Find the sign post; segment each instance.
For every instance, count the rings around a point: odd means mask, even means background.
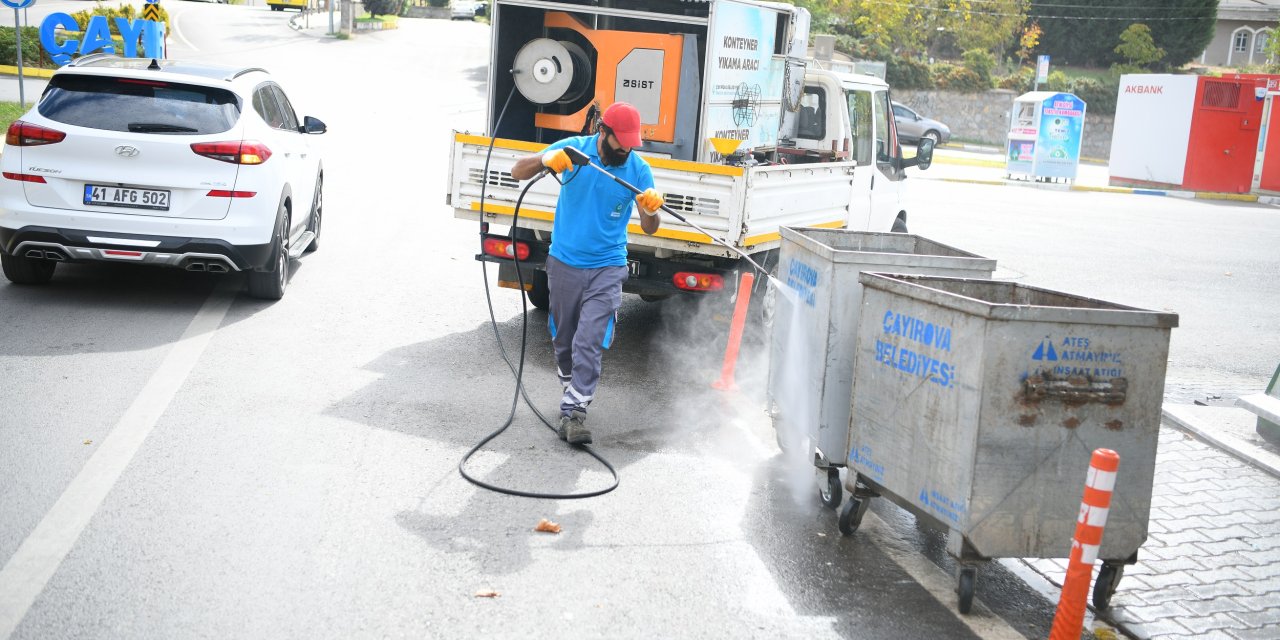
[[[22,49],[22,28],[19,11],[20,9],[24,9],[35,3],[35,0],[0,0],[6,6],[11,7],[14,11],[16,47],[16,59],[18,71],[18,75],[20,98],[21,103],[25,110],[25,100]]]
[[[1039,91],[1039,83],[1047,83],[1049,73],[1050,57],[1049,55],[1038,55],[1037,68],[1034,91]]]

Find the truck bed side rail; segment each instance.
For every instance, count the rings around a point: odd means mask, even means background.
[[[700,227],[750,251],[766,250],[780,245],[779,227],[783,225],[841,227],[847,225],[852,191],[852,162],[751,168],[646,157],[653,169],[656,186],[665,193],[667,205]],[[543,150],[544,144],[504,139],[495,141],[487,176],[483,176],[491,138],[454,132],[447,201],[460,219],[479,220],[481,189],[485,188],[484,220],[498,224],[510,224],[522,184],[512,178],[509,170],[520,157]],[[691,227],[667,215],[656,236],[644,236],[636,214],[630,223],[631,244],[669,251],[731,257],[731,253]],[[520,227],[550,231],[560,184],[546,178],[535,185],[526,196],[520,211]]]

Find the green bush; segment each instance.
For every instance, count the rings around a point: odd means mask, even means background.
[[[997,88],[1011,90],[1019,93],[1023,93],[1032,90],[1034,85],[1035,69],[1028,67],[1022,67],[1017,69],[1009,75],[996,79],[995,83]]]
[[[929,89],[934,87],[929,66],[925,63],[912,59],[889,55],[886,59],[886,81],[893,87],[897,89]]]
[[[991,73],[996,65],[996,58],[989,52],[982,49],[972,49],[962,53],[963,66],[977,74],[983,83],[989,88],[992,86],[992,77]]]
[[[1089,113],[1111,115],[1115,113],[1118,97],[1118,81],[1104,82],[1094,78],[1082,77],[1073,80],[1069,91],[1086,102]]]
[[[119,35],[115,23],[117,17],[132,20],[141,19],[141,12],[132,5],[124,4],[117,7],[107,6],[99,2],[93,9],[88,9],[69,14],[84,30],[92,16],[101,15],[107,17],[112,34]],[[172,32],[169,15],[163,6],[159,6],[158,10],[160,19],[165,25],[166,34]]]
[[[1065,92],[1070,90],[1071,86],[1071,80],[1066,74],[1061,71],[1051,71],[1048,76],[1047,82],[1042,85],[1041,89],[1046,91]]]
[[[398,16],[403,10],[405,4],[405,0],[364,0],[363,4],[365,11],[375,18],[380,15]]]
[[[985,81],[974,71],[964,67],[960,67],[947,63],[937,63],[932,67],[934,84],[940,89],[964,93],[975,93],[985,91],[991,88],[990,81]]]
[[[57,67],[48,56],[41,46],[38,27],[24,27],[22,33],[23,67],[55,68]],[[11,27],[0,27],[0,64],[16,66],[17,62],[16,57],[17,50],[15,29]]]

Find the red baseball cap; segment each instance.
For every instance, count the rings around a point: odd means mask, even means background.
[[[606,109],[603,115],[603,123],[613,131],[620,144],[628,148],[638,147],[642,145],[640,116],[636,107],[624,102],[616,102]]]

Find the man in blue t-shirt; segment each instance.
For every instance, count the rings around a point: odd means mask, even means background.
[[[664,197],[655,190],[650,167],[633,149],[642,145],[640,115],[634,106],[618,101],[603,112],[596,135],[566,138],[550,145],[543,153],[528,156],[518,161],[510,173],[518,180],[530,179],[544,169],[560,174],[562,186],[553,224],[552,243],[546,265],[550,295],[550,325],[560,381],[564,390],[560,407],[559,437],[572,444],[590,444],[592,435],[585,425],[587,407],[593,398],[600,379],[603,350],[612,343],[616,313],[621,303],[622,284],[628,279],[627,240],[633,202],[638,206],[640,226],[646,235],[655,233],[660,225],[658,212]],[[612,174],[643,191],[638,197],[594,168],[574,166],[564,148],[573,146]]]

